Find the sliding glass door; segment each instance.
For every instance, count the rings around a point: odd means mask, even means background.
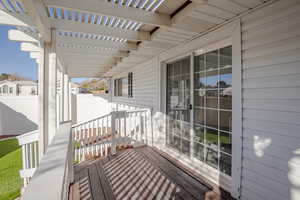
[[[190,76],[190,56],[181,60],[171,63],[167,64],[167,118],[168,116],[167,125],[167,130],[168,134],[167,141],[167,145],[178,150],[184,154],[190,156],[190,147],[191,143],[190,130]]]
[[[168,117],[167,132],[167,145],[178,150],[188,156],[199,160],[229,176],[231,175],[231,156],[232,98],[232,66],[232,48],[230,46],[203,53],[196,53],[193,58],[195,66],[191,67],[190,56],[177,62],[167,64],[167,113]],[[191,95],[190,89],[193,90],[193,105],[191,105]],[[191,81],[191,72],[193,78]],[[194,116],[192,120],[190,116]]]

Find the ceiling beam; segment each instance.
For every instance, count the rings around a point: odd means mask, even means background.
[[[12,29],[14,30],[9,30],[8,33],[8,38],[13,41],[26,42],[30,42],[36,43],[40,42],[36,39],[23,32],[19,30],[16,30]]]
[[[21,51],[34,52],[40,52],[40,48],[36,45],[32,43],[22,42],[20,46],[21,50]]]
[[[39,59],[40,57],[40,52],[30,52],[30,58],[35,59]]]
[[[87,46],[103,48],[113,48],[125,51],[131,50],[135,50],[137,49],[137,45],[135,43],[131,43],[127,42],[125,43],[109,41],[110,40],[100,40],[83,38],[67,37],[58,36],[56,40],[57,43],[60,44],[74,45],[83,46]]]
[[[49,19],[50,22],[52,27],[56,29],[68,31],[72,32],[76,32],[88,34],[93,34],[105,36],[109,36],[117,38],[121,38],[134,41],[149,41],[151,37],[149,32],[138,31],[123,29],[117,28],[101,25],[91,24],[74,21],[69,20],[57,19]]]
[[[108,51],[102,51],[94,49],[86,48],[75,48],[61,47],[57,47],[57,52],[60,54],[67,55],[84,56],[91,56],[108,57],[126,57],[130,54],[128,52],[124,51],[112,51],[114,52]]]
[[[25,0],[21,2],[23,3],[22,4],[28,12],[31,18],[33,19],[34,23],[41,34],[41,38],[46,42],[51,42],[51,30],[50,25],[47,20],[48,18],[45,5],[44,6],[43,1],[39,0]]]
[[[27,15],[22,15],[17,13],[9,12],[5,10],[1,10],[0,8],[0,24],[2,25],[19,26],[25,27],[34,26],[33,21],[31,17]]]
[[[144,11],[144,10],[131,7],[128,7],[124,5],[115,4],[108,2],[96,0],[90,0],[86,1],[78,0],[44,0],[45,4],[48,6],[62,8],[85,13],[91,13],[97,15],[101,15],[120,18],[121,19],[129,20],[142,23],[144,24],[148,24],[161,27],[166,27],[171,26],[170,16],[162,14],[151,12]]]
[[[115,58],[119,58],[123,56],[118,56],[118,55],[116,56],[112,54],[113,55],[103,55],[99,54],[89,55],[73,54],[67,53],[62,53],[64,54],[60,54],[65,58],[79,58],[84,60],[95,59],[111,58],[111,57]],[[125,57],[124,55],[123,57]]]

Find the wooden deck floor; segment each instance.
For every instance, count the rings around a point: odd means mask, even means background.
[[[194,177],[189,173],[156,151],[149,147],[143,147],[141,148],[129,149],[118,152],[117,155],[111,156],[104,159],[100,159],[92,161],[88,161],[80,164],[75,167],[75,183],[71,186],[70,193],[70,200],[119,200],[134,199],[138,200],[155,199],[167,200],[170,199],[186,199],[210,200],[225,199],[218,194],[212,191],[213,187],[209,186],[199,179]]]

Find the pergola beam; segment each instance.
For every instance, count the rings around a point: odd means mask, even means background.
[[[40,52],[40,48],[36,45],[32,43],[22,42],[20,46],[21,50],[21,51],[34,52]]]
[[[124,51],[117,51],[113,52],[107,51],[102,51],[90,49],[73,48],[69,48],[57,47],[57,50],[58,54],[67,55],[79,56],[96,57],[126,57],[130,54],[128,52]]]
[[[96,0],[90,0],[86,1],[78,0],[44,0],[46,5],[52,7],[62,8],[85,13],[89,13],[97,15],[101,15],[120,18],[121,19],[129,20],[142,23],[144,24],[148,24],[161,27],[166,27],[171,26],[170,16],[162,14],[152,12],[148,12],[143,10],[131,7],[123,6],[125,5],[114,4],[107,2]]]
[[[17,13],[9,12],[5,11],[7,10],[1,10],[0,8],[0,23],[1,25],[18,26],[25,27],[34,26],[33,21],[31,17],[27,15],[22,15]]]
[[[131,43],[127,42],[125,43],[109,41],[110,40],[102,40],[90,39],[82,38],[68,37],[64,37],[58,36],[56,40],[57,43],[60,44],[74,45],[83,46],[87,46],[103,48],[113,48],[126,51],[131,50],[135,50],[137,49],[137,45],[135,43]]]
[[[52,27],[56,29],[74,32],[89,34],[93,34],[105,36],[109,36],[117,38],[121,38],[134,41],[149,41],[150,39],[150,33],[148,32],[130,30],[111,27],[108,26],[91,24],[68,20],[56,19],[49,19],[50,22]]]
[[[51,30],[50,25],[47,20],[48,18],[45,6],[41,0],[25,0],[21,2],[25,8],[28,12],[30,16],[33,20],[35,23],[37,28],[41,34],[42,39],[46,42],[51,42]]]
[[[25,42],[29,42],[38,43],[39,41],[35,38],[34,38],[23,32],[19,30],[16,30],[12,29],[14,30],[9,30],[8,33],[8,38],[13,41]]]

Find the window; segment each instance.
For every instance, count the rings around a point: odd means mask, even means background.
[[[2,92],[2,87],[0,87],[0,95]]]
[[[13,87],[10,87],[9,89],[9,93],[12,94],[13,92]]]
[[[133,97],[132,90],[132,72],[130,72],[129,74],[128,72],[128,77],[125,77],[117,79],[114,80],[114,96],[116,96]]]
[[[133,74],[134,73],[130,72],[128,74],[128,97],[133,97]]]
[[[195,55],[194,78],[194,102],[195,106],[194,111],[194,127],[195,131],[194,140],[194,157],[202,161],[226,174],[231,175],[231,153],[232,135],[231,137],[232,111],[232,50],[231,45],[217,50],[196,56]]]
[[[4,94],[8,93],[8,87],[9,86],[5,85],[3,87],[3,92]]]
[[[31,89],[31,95],[35,95],[36,93],[35,88],[33,86]]]

